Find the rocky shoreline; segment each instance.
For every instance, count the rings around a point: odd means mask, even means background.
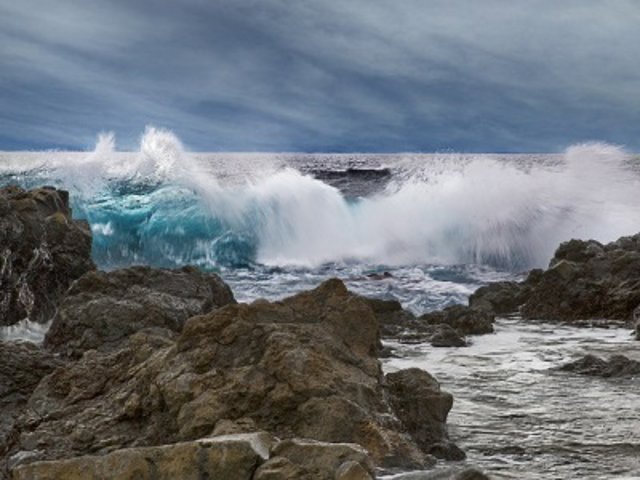
[[[523,282],[498,282],[479,289],[470,297],[468,306],[457,305],[416,317],[396,302],[364,298],[349,291],[339,279],[329,279],[316,288],[277,302],[237,303],[230,289],[219,276],[188,267],[172,270],[136,266],[108,272],[97,271],[91,259],[91,235],[87,223],[72,219],[67,192],[48,187],[27,191],[12,186],[0,190],[0,235],[3,249],[0,273],[0,325],[12,325],[26,318],[51,325],[42,345],[20,342],[0,342],[0,478],[143,478],[316,479],[365,480],[386,473],[428,469],[438,460],[464,460],[465,453],[449,439],[446,422],[454,400],[427,371],[412,368],[384,375],[379,358],[394,354],[381,346],[383,337],[409,343],[428,342],[435,347],[465,347],[477,335],[492,333],[494,317],[518,313],[525,319],[568,322],[621,321],[632,327],[640,314],[640,234],[605,245],[574,240],[561,245],[547,270],[533,270]],[[637,363],[588,359],[565,370],[603,376],[637,374]],[[442,478],[481,479],[487,477],[476,469],[453,469]]]

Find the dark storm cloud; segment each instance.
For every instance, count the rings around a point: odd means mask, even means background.
[[[173,129],[190,148],[200,150],[400,151],[462,150],[467,151],[555,151],[573,142],[594,139],[620,143],[634,150],[640,149],[640,28],[640,3],[634,0],[612,2],[583,0],[415,1],[334,0],[313,2],[276,0],[180,1],[0,0],[0,148],[89,147],[99,130],[115,130],[121,147],[133,148],[146,123]]]

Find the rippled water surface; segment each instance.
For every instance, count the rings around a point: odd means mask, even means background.
[[[441,382],[443,388],[454,395],[454,406],[448,418],[451,438],[468,453],[468,462],[479,466],[496,478],[509,479],[569,479],[640,478],[640,378],[604,379],[551,370],[588,353],[606,357],[620,353],[640,361],[640,344],[632,339],[628,329],[577,328],[539,323],[528,323],[515,319],[499,319],[496,324],[496,334],[474,337],[473,345],[466,348],[435,348],[428,345],[402,345],[391,342],[400,358],[386,359],[384,367],[388,371],[416,366],[429,371]]]

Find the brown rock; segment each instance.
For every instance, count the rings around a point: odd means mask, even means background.
[[[30,396],[37,386],[41,379],[63,363],[60,360],[33,344],[29,343],[21,343],[0,342],[0,412],[0,457],[8,451],[9,436],[13,433],[14,424],[17,418],[22,412]]]
[[[465,457],[464,453],[457,447],[448,441],[448,436],[446,426],[446,418],[453,404],[453,398],[451,394],[441,391],[438,382],[425,371],[415,368],[411,368],[386,375],[390,400],[396,413],[411,436],[416,440],[423,450],[439,458],[444,458],[450,460],[459,460]]]
[[[88,273],[76,281],[70,289],[61,305],[45,338],[45,348],[78,358],[85,350],[96,349],[104,350],[113,349],[124,338],[144,328],[164,328],[177,332],[181,331],[187,319],[194,315],[206,313],[221,306],[235,302],[231,290],[216,274],[203,273],[192,267],[170,270],[138,266],[109,272],[95,271]]]
[[[18,187],[0,188],[0,325],[12,325],[26,318],[36,322],[43,323],[51,319],[62,296],[73,280],[95,267],[91,259],[91,234],[87,221],[73,220],[66,191],[48,187],[26,191]]]
[[[217,437],[165,446],[123,449],[101,456],[87,456],[55,461],[37,462],[15,468],[12,472],[12,480],[76,480],[109,480],[114,479],[161,480],[218,478],[228,480],[251,480],[258,464],[267,459],[263,456],[269,449],[261,433],[244,435]]]
[[[382,371],[376,355],[379,340],[377,319],[366,302],[347,291],[341,281],[331,280],[314,289],[279,302],[257,302],[251,305],[233,304],[188,319],[180,334],[164,328],[145,329],[125,337],[108,349],[88,350],[78,359],[56,369],[42,380],[29,399],[26,412],[21,418],[9,453],[38,450],[45,452],[45,459],[58,459],[90,454],[106,454],[114,450],[192,440],[244,424],[251,424],[280,438],[305,437],[324,442],[356,443],[362,445],[377,464],[423,467],[429,462],[430,441],[441,443],[446,440],[446,431],[436,422],[420,427],[403,425],[418,419],[396,412],[395,405],[404,407],[401,401],[389,402],[384,390]],[[419,399],[424,410],[430,401],[441,402],[444,394],[421,397],[420,382],[404,384],[404,391],[410,398]]]

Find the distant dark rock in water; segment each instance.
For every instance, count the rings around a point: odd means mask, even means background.
[[[109,272],[95,271],[87,273],[73,284],[60,306],[45,339],[45,346],[53,351],[76,357],[91,349],[107,350],[116,348],[122,339],[145,328],[165,328],[175,332],[181,331],[187,319],[195,315],[207,313],[216,308],[236,302],[230,289],[216,274],[204,273],[193,267],[171,270],[137,266]]]
[[[574,362],[561,366],[559,370],[572,372],[585,375],[604,377],[616,377],[640,375],[640,362],[628,358],[622,355],[614,355],[607,361],[593,355],[587,355],[582,358]]]
[[[91,259],[91,231],[86,221],[73,220],[67,192],[49,186],[28,191],[18,187],[0,188],[0,325],[12,325],[26,318],[36,322],[44,323],[54,315],[59,300],[73,280],[95,267]]]
[[[366,275],[367,278],[373,280],[383,280],[393,278],[393,276],[390,272],[386,271],[382,273],[370,273]]]
[[[377,353],[379,346],[378,320],[368,302],[349,292],[340,280],[329,280],[315,289],[278,302],[257,301],[250,305],[233,303],[189,318],[181,328],[182,316],[193,310],[212,308],[221,300],[233,301],[219,281],[189,270],[175,272],[128,269],[110,274],[90,274],[75,284],[62,308],[55,337],[48,338],[46,345],[63,351],[65,342],[72,346],[72,358],[58,365],[35,386],[0,453],[5,463],[28,473],[28,464],[36,460],[58,460],[87,455],[117,455],[94,460],[102,466],[127,458],[141,458],[142,453],[124,450],[194,441],[216,434],[265,431],[282,439],[306,438],[324,442],[353,443],[364,447],[375,465],[384,467],[423,468],[433,463],[432,455],[460,459],[464,454],[448,440],[445,421],[453,400],[428,373],[413,369],[383,376]],[[267,475],[272,470],[311,472],[309,478],[323,478],[313,473],[323,454],[343,448],[302,445],[273,450],[273,459],[260,478],[287,478]],[[366,461],[348,457],[358,465],[335,463],[344,480],[371,473]],[[85,309],[101,302],[117,321],[112,322],[104,313],[94,324],[80,319],[83,298]],[[184,288],[185,296],[180,301],[172,296],[173,288]],[[149,309],[148,318],[141,316],[136,300]],[[145,284],[142,278],[156,279],[157,285]],[[119,322],[131,317],[131,328]],[[99,311],[86,311],[91,318]],[[148,303],[157,298],[155,309]]]

